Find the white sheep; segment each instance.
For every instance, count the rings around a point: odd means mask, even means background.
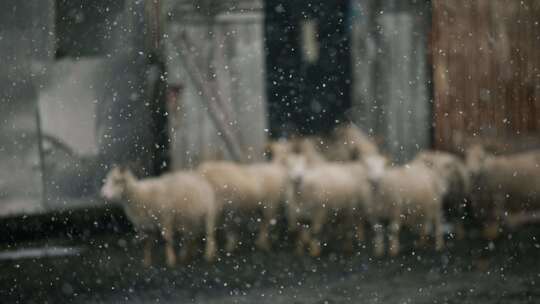
[[[470,174],[465,162],[453,154],[441,151],[420,151],[415,157],[412,162],[421,162],[433,169],[439,176],[447,181],[448,186],[448,190],[443,202],[444,210],[447,211],[449,217],[455,225],[455,237],[462,240],[465,236],[464,221],[466,216],[465,209],[469,203],[469,199],[471,187]]]
[[[361,159],[370,156],[375,156],[380,154],[378,147],[374,141],[357,126],[351,122],[343,123],[337,126],[332,132],[330,138],[332,142],[331,147],[325,155],[328,159],[333,161]]]
[[[368,172],[364,164],[360,161],[340,163],[323,161],[320,157],[319,162],[309,163],[305,154],[291,154],[288,158],[288,175],[292,189],[288,191],[287,208],[287,218],[289,225],[289,231],[297,233],[296,252],[302,255],[306,244],[312,256],[319,256],[321,252],[321,233],[332,217],[341,219],[341,227],[345,237],[344,249],[350,252],[352,248],[352,237],[356,229],[358,239],[363,240],[363,228],[371,210],[372,196],[371,186],[368,176]]]
[[[158,177],[139,180],[126,168],[114,167],[108,174],[101,190],[102,197],[110,201],[123,201],[123,206],[128,218],[133,224],[138,234],[145,240],[143,261],[146,266],[151,266],[151,253],[153,240],[150,236],[155,232],[159,232],[166,242],[165,249],[167,265],[172,266],[176,264],[176,256],[174,250],[174,241],[175,233],[181,234],[184,240],[181,256],[183,260],[187,259],[191,253],[197,236],[204,230],[206,242],[205,257],[207,261],[213,261],[216,257],[216,249],[215,230],[217,211],[213,189],[207,181],[199,175],[193,172],[184,171],[168,174]]]
[[[293,138],[292,141],[296,146],[295,151],[306,154],[304,143],[309,141],[318,154],[322,155],[327,161],[350,161],[364,158],[368,156],[376,156],[380,154],[377,146],[373,140],[359,128],[352,123],[341,123],[330,132],[324,135],[314,135],[297,138]],[[308,154],[307,156],[313,156]]]
[[[538,221],[540,217],[540,174],[540,150],[532,151],[502,156],[495,156],[486,153],[482,146],[476,145],[469,148],[466,153],[466,162],[471,172],[473,183],[472,207],[475,213],[484,224],[484,236],[489,239],[497,238],[500,228],[500,224],[504,221],[511,226],[517,225],[521,222]]]
[[[386,157],[376,152],[365,154],[361,157],[353,152],[349,155],[343,155],[344,158],[339,159],[339,161],[334,160],[330,160],[321,154],[318,149],[315,142],[313,142],[312,138],[307,137],[295,139],[290,143],[291,146],[289,155],[292,153],[300,154],[304,156],[306,166],[312,167],[331,162],[347,162],[347,163],[359,161],[365,165],[369,180],[375,180],[382,174],[388,161]],[[350,151],[358,151],[354,149]],[[303,163],[300,162],[296,164]]]
[[[286,162],[291,163],[289,156],[294,154],[299,155],[303,155],[300,162],[295,164],[305,163],[308,166],[312,166],[328,162],[319,149],[317,142],[319,137],[312,136],[308,136],[310,137],[293,138],[290,143],[291,147],[289,153],[286,158]],[[294,160],[300,160],[300,158],[291,158]],[[343,160],[348,160],[347,158]]]
[[[293,147],[292,142],[286,139],[282,138],[281,139],[269,141],[265,146],[264,151],[264,158],[271,162],[276,163],[285,164],[287,158],[290,153],[293,153]]]
[[[385,251],[382,221],[388,221],[389,225],[389,253],[392,257],[398,254],[400,245],[399,238],[401,228],[404,224],[411,228],[420,230],[420,244],[424,243],[432,228],[435,235],[435,249],[440,250],[443,246],[443,230],[442,223],[443,219],[442,202],[448,188],[447,181],[439,176],[434,170],[422,162],[414,162],[404,166],[387,169],[377,181],[375,189],[374,208],[373,218],[375,235],[374,246],[374,252],[376,256],[382,256]]]
[[[287,177],[286,169],[281,161],[276,161],[253,164],[239,164],[227,161],[211,161],[202,163],[197,170],[209,181],[215,191],[217,200],[225,218],[227,243],[226,250],[231,253],[236,247],[238,239],[237,231],[246,218],[260,220],[258,236],[256,242],[257,247],[264,250],[270,250],[269,233],[271,225],[276,222],[278,208],[283,201],[285,196]],[[253,218],[260,214],[261,218]],[[273,153],[279,153],[275,149]]]

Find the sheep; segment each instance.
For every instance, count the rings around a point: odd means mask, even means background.
[[[338,125],[331,133],[332,145],[326,156],[329,160],[335,161],[346,160],[353,160],[356,158],[364,158],[368,156],[375,156],[380,154],[378,147],[373,140],[358,127],[351,122]]]
[[[293,138],[292,141],[297,144],[297,151],[304,153],[302,149],[306,147],[302,144],[307,141],[311,143],[319,154],[329,161],[350,161],[380,154],[377,145],[359,128],[351,122],[345,123],[339,125],[328,134],[322,135],[314,135],[298,138]]]
[[[465,236],[464,219],[466,215],[465,210],[469,202],[470,189],[471,189],[470,175],[466,165],[460,158],[450,153],[439,151],[421,151],[414,157],[413,162],[421,162],[434,169],[441,178],[445,179],[448,183],[448,192],[444,198],[443,205],[449,216],[455,223],[455,237],[462,240]]]
[[[286,210],[290,233],[297,233],[296,254],[302,255],[307,244],[310,255],[316,257],[321,254],[321,246],[320,235],[330,216],[341,217],[345,238],[344,248],[346,252],[352,252],[352,236],[355,229],[359,240],[363,240],[363,228],[371,206],[372,199],[371,184],[368,177],[368,173],[364,163],[358,161],[341,163],[327,162],[321,158],[314,164],[308,165],[308,157],[302,154],[297,154],[288,156],[288,176],[293,189],[288,192],[287,206]],[[309,223],[309,228],[302,225],[305,221]]]
[[[442,223],[443,217],[442,205],[443,197],[447,192],[448,186],[447,181],[439,176],[434,169],[429,167],[424,162],[412,162],[403,166],[387,169],[376,182],[372,218],[375,237],[374,242],[374,255],[379,256],[384,255],[384,232],[381,222],[386,219],[389,223],[389,255],[396,256],[400,249],[399,237],[401,226],[406,225],[412,228],[420,228],[420,245],[424,244],[430,228],[434,228],[436,250],[441,250],[444,244]]]
[[[287,176],[286,169],[280,160],[253,164],[241,164],[225,161],[210,161],[202,163],[197,170],[207,179],[215,191],[218,203],[225,217],[227,243],[225,248],[227,252],[233,252],[237,244],[237,230],[240,223],[242,214],[252,216],[258,212],[262,213],[258,236],[255,243],[258,248],[266,251],[270,249],[269,234],[270,227],[276,220],[278,209],[285,196]],[[278,155],[277,146],[272,146],[273,152]]]
[[[287,157],[292,151],[293,148],[291,142],[287,140],[282,138],[283,139],[269,141],[265,146],[264,151],[264,155],[267,160],[278,163],[285,164]]]
[[[386,165],[387,159],[378,153],[378,148],[357,128],[350,124],[339,127],[332,132],[331,139],[336,146],[337,153],[331,153],[330,148],[319,135],[292,139],[287,145],[287,149],[282,149],[281,161],[286,160],[289,181],[287,193],[287,216],[289,224],[289,232],[298,234],[296,251],[300,254],[304,251],[304,245],[308,244],[312,255],[316,256],[320,254],[320,241],[317,239],[311,240],[311,234],[314,230],[317,235],[325,223],[325,211],[319,211],[319,217],[314,221],[315,229],[297,231],[299,221],[311,221],[310,206],[322,206],[323,202],[328,201],[335,202],[343,207],[340,213],[344,213],[348,216],[356,213],[361,214],[367,212],[365,207],[371,203],[371,183],[381,175]],[[324,182],[325,171],[339,176],[339,180],[344,179],[338,185],[332,186]],[[363,240],[363,228],[366,220],[366,216],[359,216],[355,227],[358,239]],[[347,189],[342,197],[330,189],[342,189]],[[299,208],[297,204],[304,204],[304,201],[312,201],[304,208]],[[353,248],[349,238],[344,247]],[[343,162],[341,164],[328,162],[332,160],[337,160]],[[311,187],[316,190],[307,193],[306,189]],[[347,195],[351,196],[349,202],[344,202]],[[342,212],[350,210],[351,205],[355,212]],[[304,175],[308,176],[308,181],[304,183]],[[336,211],[342,207],[331,207]],[[343,227],[349,227],[348,223],[344,223]],[[320,152],[326,152],[325,157]],[[315,197],[310,197],[311,193]]]
[[[291,142],[291,147],[290,152],[287,156],[286,163],[291,164],[291,160],[302,160],[299,162],[295,163],[296,165],[305,163],[305,165],[312,166],[328,162],[328,161],[321,153],[318,149],[315,137],[305,137],[303,138],[294,138]],[[304,155],[302,158],[290,158],[291,153]]]
[[[195,172],[187,171],[181,171],[138,181],[128,168],[114,167],[107,175],[101,191],[101,196],[110,201],[123,201],[123,206],[128,218],[133,224],[141,239],[145,240],[143,261],[145,266],[151,266],[152,240],[149,236],[154,232],[159,231],[166,243],[165,248],[167,266],[174,266],[176,262],[176,256],[174,250],[174,236],[175,232],[182,234],[186,245],[182,248],[181,257],[182,261],[186,261],[192,251],[196,236],[201,228],[205,229],[206,246],[205,251],[205,259],[210,262],[216,259],[216,249],[215,230],[217,211],[213,189],[207,181]]]
[[[517,225],[522,221],[538,221],[540,206],[540,151],[538,150],[503,156],[488,155],[481,145],[475,145],[466,150],[466,162],[471,173],[474,187],[472,193],[472,206],[475,213],[484,224],[483,236],[488,239],[496,239],[504,219],[509,226]]]
[[[315,143],[309,138],[303,138],[299,139],[296,139],[292,142],[290,152],[304,155],[306,165],[311,167],[330,162],[346,162],[359,161],[366,166],[368,177],[371,181],[377,179],[382,173],[388,161],[387,158],[380,154],[375,152],[371,154],[366,154],[360,157],[360,151],[357,149],[350,151],[350,154],[338,161],[332,161],[324,157],[318,150]]]

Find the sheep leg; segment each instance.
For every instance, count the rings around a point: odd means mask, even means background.
[[[400,247],[399,237],[401,225],[399,218],[400,217],[398,217],[391,220],[389,228],[389,252],[390,256],[395,256],[399,253]]]
[[[417,243],[417,247],[419,248],[423,248],[426,246],[427,240],[429,236],[430,221],[431,217],[429,217],[426,215],[425,214],[425,218],[420,228],[420,235]]]
[[[439,208],[436,213],[434,217],[434,223],[435,243],[435,250],[438,251],[442,250],[444,246],[443,217],[443,213],[441,209]]]
[[[316,257],[320,256],[321,252],[321,240],[320,240],[322,229],[325,223],[327,214],[327,210],[324,208],[320,208],[316,211],[312,222],[312,226],[310,230],[311,231],[310,236],[311,234],[310,247],[310,254],[312,257]]]
[[[183,239],[182,246],[180,254],[180,259],[181,263],[187,263],[192,259],[195,246],[196,242],[196,238],[195,235],[193,235],[192,231],[194,231],[191,226],[190,228],[185,229],[184,233],[183,234]]]
[[[490,240],[494,240],[498,237],[499,233],[499,226],[497,222],[491,222],[487,224],[486,224],[483,231],[483,235],[485,239]]]
[[[458,214],[458,219],[454,229],[455,239],[460,240],[464,240],[466,236],[466,233],[464,220],[466,216],[465,208],[467,203],[469,203],[468,200],[465,200],[463,205],[461,203],[458,209],[459,213]]]
[[[288,231],[291,235],[292,234],[298,231],[298,218],[296,209],[294,205],[293,204],[292,206],[290,202],[289,203],[286,208],[286,213],[288,225]]]
[[[270,223],[275,217],[275,213],[274,208],[268,207],[267,207],[263,209],[263,217],[258,236],[256,243],[256,246],[260,249],[265,251],[269,251],[271,246],[269,241],[269,237]]]
[[[166,262],[169,267],[172,267],[176,265],[176,256],[174,250],[174,232],[172,223],[172,219],[166,219],[164,222],[162,230],[162,235],[165,241],[165,248]]]
[[[298,224],[297,220],[296,209],[297,209],[293,187],[289,186],[288,186],[285,192],[285,215],[287,219],[288,227],[288,232],[291,234],[297,231],[297,224]]]
[[[181,240],[179,244],[179,259],[181,263],[185,263],[188,259],[188,257],[190,254],[188,249],[189,245],[190,239],[186,230],[182,229],[181,229],[177,231],[177,235],[181,235],[180,240]]]
[[[205,257],[206,261],[211,262],[215,261],[217,253],[217,245],[215,237],[216,231],[216,218],[215,213],[212,212],[206,216],[206,238]]]
[[[144,235],[143,238],[143,265],[146,267],[150,267],[152,264],[152,247],[153,239],[148,235]]]
[[[196,227],[194,225],[185,223],[185,224],[180,226],[177,232],[178,235],[182,235],[182,241],[180,245],[180,255],[179,253],[180,262],[185,264],[189,262],[193,256],[196,241],[197,241],[193,232],[196,231]]]
[[[225,217],[226,225],[226,232],[225,239],[226,237],[225,251],[228,253],[233,253],[236,248],[238,244],[238,240],[239,238],[237,230],[239,229],[238,226],[239,225],[236,221],[237,215],[234,210],[227,210]]]
[[[485,226],[483,232],[484,237],[489,240],[493,240],[497,238],[499,234],[499,222],[501,218],[504,213],[504,196],[500,194],[496,194],[494,197],[494,207],[489,222]]]
[[[464,240],[466,235],[465,226],[462,220],[458,220],[460,221],[457,223],[456,222],[455,233],[455,238],[458,240]]]
[[[355,235],[358,242],[363,243],[365,240],[365,221],[362,219],[358,221],[355,227],[356,233]]]
[[[344,220],[342,224],[342,228],[344,237],[344,242],[343,247],[344,253],[349,255],[352,254],[354,246],[353,244],[354,232],[351,230],[357,230],[357,228],[355,229],[356,224],[355,226],[354,223],[355,221],[354,216],[354,212],[349,212],[345,211],[344,216]]]
[[[515,229],[520,225],[531,223],[538,223],[540,219],[540,217],[533,211],[522,211],[517,213],[511,214],[506,218],[506,225],[511,229]]]
[[[376,222],[372,225],[372,227],[374,234],[374,254],[376,257],[380,257],[384,254],[385,250],[384,241],[384,229],[383,227],[380,223]]]
[[[308,233],[304,227],[299,224],[298,219],[297,212],[294,204],[293,206],[290,200],[286,208],[286,213],[288,226],[288,230],[289,238],[295,240],[296,247],[295,252],[298,256],[302,256],[304,252],[304,244],[309,241],[309,237]]]
[[[295,254],[299,256],[303,256],[304,252],[304,246],[310,242],[310,239],[309,232],[306,227],[301,226],[303,227],[298,228],[300,229],[299,233],[297,237],[296,244]]]
[[[226,235],[226,242],[225,249],[227,253],[233,253],[236,248],[238,240],[238,237],[235,231],[229,230]]]

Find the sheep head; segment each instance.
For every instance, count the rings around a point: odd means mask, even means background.
[[[478,175],[480,172],[484,163],[488,156],[483,146],[481,145],[477,144],[468,148],[465,156],[466,160],[466,164],[470,172],[474,175]]]
[[[367,170],[368,178],[373,181],[377,180],[383,175],[388,163],[388,158],[382,155],[378,154],[371,155],[365,156],[362,160]]]
[[[288,155],[291,151],[291,144],[286,140],[282,139],[277,141],[273,141],[266,144],[265,151],[265,155],[267,159],[276,162],[284,164],[286,163],[286,159]]]
[[[325,158],[321,155],[317,147],[317,145],[313,140],[305,138],[299,139],[294,139],[292,145],[291,151],[295,154],[302,154],[305,158],[305,162],[310,165],[320,164],[326,162]],[[322,141],[318,143],[321,145],[327,145]],[[318,138],[314,140],[319,140]]]
[[[308,165],[306,155],[293,153],[287,156],[286,160],[286,164],[289,180],[296,182],[300,181]]]
[[[427,151],[425,152],[421,152],[416,156],[414,161],[422,163],[432,170],[439,176],[447,182],[450,189],[450,191],[465,194],[469,192],[470,182],[468,169],[464,163],[457,157],[448,153]]]
[[[337,158],[333,160],[353,160],[366,157],[368,155],[379,154],[379,150],[376,143],[370,138],[370,136],[352,122],[350,122],[341,124],[334,129],[331,135],[331,140],[333,144]]]
[[[127,168],[115,166],[110,171],[106,176],[104,184],[101,189],[101,196],[109,201],[118,201],[124,198],[129,182],[133,180],[134,178],[131,172]]]

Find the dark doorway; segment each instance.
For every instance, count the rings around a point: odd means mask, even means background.
[[[116,38],[111,32],[117,30],[118,24],[117,15],[121,13],[124,7],[125,0],[96,0],[92,1],[80,0],[56,0],[55,5],[55,15],[56,45],[57,45],[55,57],[59,59],[65,57],[98,56],[106,53],[112,51],[110,48]]]
[[[268,110],[271,134],[274,138],[286,135],[290,132],[297,132],[303,134],[323,133],[328,131],[337,123],[345,119],[345,113],[351,104],[350,92],[351,76],[349,21],[348,23],[349,0],[323,1],[309,1],[265,0],[265,40],[267,75]]]

